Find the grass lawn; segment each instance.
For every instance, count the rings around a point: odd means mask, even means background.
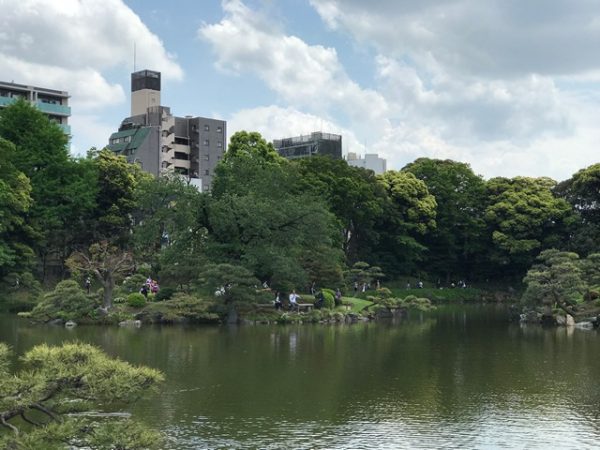
[[[347,303],[352,305],[352,307],[351,311],[357,313],[358,313],[364,308],[368,306],[373,304],[373,303],[367,300],[353,297],[342,297],[342,301],[343,303]]]
[[[438,303],[451,302],[449,303],[459,302],[476,302],[481,300],[483,292],[479,289],[475,288],[445,288],[441,289],[431,288],[416,289],[396,288],[391,288],[394,297],[403,298],[409,295],[413,295],[420,298],[421,297],[428,298],[434,302]]]

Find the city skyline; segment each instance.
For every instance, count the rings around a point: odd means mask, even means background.
[[[594,51],[600,40],[600,9],[590,2],[543,1],[517,2],[461,0],[424,2],[383,0],[366,4],[358,0],[224,0],[162,2],[135,0],[80,1],[0,0],[4,14],[0,21],[0,80],[68,91],[71,97],[72,152],[83,155],[91,146],[103,147],[129,109],[129,78],[132,70],[153,69],[163,73],[163,103],[181,115],[199,115],[228,121],[228,136],[239,130],[260,131],[268,141],[319,131],[343,135],[344,153],[377,153],[388,161],[388,169],[399,169],[420,156],[468,162],[482,176],[550,176],[560,182],[576,171],[598,161],[600,98],[598,87],[600,72]]]

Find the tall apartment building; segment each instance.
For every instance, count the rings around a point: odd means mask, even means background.
[[[71,109],[68,102],[69,98],[68,92],[45,88],[23,85],[10,82],[0,82],[0,108],[8,105],[16,101],[21,98],[29,102],[38,108],[42,112],[59,125],[68,136],[71,132],[68,120],[71,114]]]
[[[131,116],[123,120],[118,130],[110,136],[108,148],[113,151],[126,157],[129,162],[139,164],[142,169],[157,176],[167,173],[176,173],[186,177],[194,185],[204,192],[210,190],[215,168],[225,152],[226,140],[226,121],[191,116],[177,117],[172,114],[169,107],[161,106],[160,98],[161,86],[161,73],[149,70],[144,70],[131,74]]]
[[[363,159],[355,153],[349,152],[347,156],[347,161],[349,165],[356,167],[360,167],[371,170],[378,175],[383,174],[387,169],[387,163],[386,159],[380,158],[378,154],[374,154],[366,153]]]
[[[314,132],[309,135],[305,135],[294,137],[281,139],[273,141],[273,145],[280,155],[288,159],[293,159],[310,157],[315,156],[328,156],[337,159],[342,159],[342,136],[334,134],[318,132]]]

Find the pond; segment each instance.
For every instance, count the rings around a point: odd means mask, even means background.
[[[351,325],[326,325],[215,327],[143,327],[137,330],[112,327],[78,327],[72,330],[48,326],[32,326],[11,316],[0,316],[0,339],[10,344],[20,354],[40,342],[56,343],[75,339],[96,344],[115,357],[161,369],[168,379],[159,393],[136,404],[132,411],[138,418],[168,434],[172,449],[223,448],[355,448],[359,449],[436,448],[596,448],[600,434],[600,333],[566,328],[551,329],[507,323],[505,311],[497,306],[444,307],[430,314],[416,313],[397,323],[371,323]]]

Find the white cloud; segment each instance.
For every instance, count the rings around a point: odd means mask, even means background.
[[[69,91],[72,105],[83,110],[99,108],[125,100],[123,87],[108,82],[104,73],[112,68],[132,65],[133,47],[135,41],[137,57],[140,66],[158,69],[166,79],[181,79],[184,73],[172,55],[167,52],[159,38],[146,27],[135,13],[120,0],[60,0],[0,0],[0,31],[0,63],[2,79]]]
[[[87,110],[102,106],[107,106],[122,103],[125,99],[124,89],[119,84],[111,84],[97,71],[90,68],[76,69],[69,69],[61,67],[33,63],[0,53],[0,67],[4,68],[2,75],[5,81],[13,81],[17,83],[37,86],[59,90],[67,90],[71,97],[70,104],[74,110]]]
[[[165,49],[160,39],[149,30],[135,13],[120,0],[0,0],[1,15],[0,20],[0,54],[32,64],[78,70],[83,67],[100,72],[109,68],[132,64],[134,41],[136,45],[137,60],[141,66],[160,70],[165,78],[181,79],[184,73],[173,57]]]
[[[387,103],[381,94],[375,91],[362,88],[348,76],[339,60],[335,49],[318,45],[309,45],[296,36],[285,35],[265,17],[249,8],[239,0],[229,0],[222,2],[226,16],[217,24],[206,24],[199,29],[199,35],[213,45],[217,59],[217,66],[222,70],[235,73],[253,73],[279,95],[282,101],[321,115],[327,115],[328,111],[335,109],[353,123],[364,123],[365,128],[371,127],[373,123],[386,119]]]
[[[118,122],[109,127],[100,120],[98,113],[107,107],[123,103],[126,98],[124,89],[121,85],[109,82],[106,75],[109,71],[132,67],[134,41],[136,48],[137,66],[161,71],[163,78],[179,80],[183,78],[183,71],[175,57],[167,52],[159,38],[151,32],[136,14],[120,0],[0,0],[0,80],[56,89],[69,92],[72,111],[70,121],[73,137],[73,151],[85,152],[90,145],[103,146]]]
[[[366,3],[361,0],[309,0],[326,24],[334,29],[341,29],[353,35],[357,40],[374,46],[382,53],[395,58],[410,57],[421,65],[429,56],[450,72],[468,75],[510,78],[531,74],[554,75],[577,74],[599,69],[597,49],[600,44],[600,13],[597,2],[593,0],[578,1],[516,0],[427,0],[412,1],[377,0]]]

